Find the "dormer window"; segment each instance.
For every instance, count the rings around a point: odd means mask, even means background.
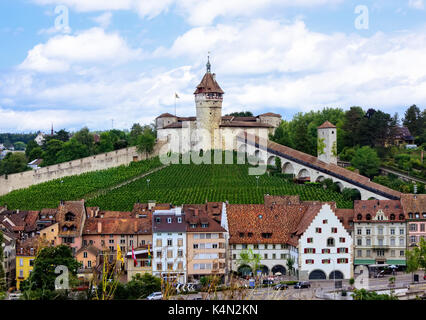
[[[253,233],[249,232],[248,235],[248,236],[250,239],[253,235]]]
[[[65,221],[74,221],[75,219],[75,215],[71,212],[69,212],[65,214]]]
[[[182,223],[182,218],[180,217],[178,217],[177,220],[178,223]]]
[[[357,220],[362,220],[362,215],[360,214],[357,215]]]
[[[399,220],[404,220],[404,215],[402,214],[399,215]]]
[[[395,220],[395,214],[391,214],[390,216],[390,220]]]
[[[172,218],[167,218],[167,221],[169,224],[172,223]]]
[[[194,229],[198,226],[195,224],[190,224],[190,227]]]
[[[160,223],[161,222],[161,218],[160,217],[156,217],[155,220],[156,223]]]
[[[207,228],[208,226],[208,224],[201,224],[202,229],[203,228]]]
[[[239,237],[242,238],[244,237],[244,233],[239,233]]]
[[[271,238],[272,237],[272,233],[262,233],[262,238]]]
[[[366,215],[366,220],[371,220],[371,215],[369,214]]]

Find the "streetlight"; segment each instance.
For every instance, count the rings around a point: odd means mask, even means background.
[[[150,179],[145,180],[147,181],[147,185],[149,189],[149,185]]]
[[[257,185],[257,189],[258,187],[259,176],[256,176]]]

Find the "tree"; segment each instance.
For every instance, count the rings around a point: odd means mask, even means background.
[[[426,270],[426,241],[424,238],[420,238],[420,242],[418,246],[410,250],[406,250],[406,266],[407,264],[406,271],[408,273],[413,273],[420,269]]]
[[[161,279],[150,274],[146,273],[143,275],[137,274],[126,284],[122,284],[118,285],[114,295],[114,300],[132,300],[143,299],[152,293],[155,292],[161,291]]]
[[[87,127],[84,127],[79,131],[74,134],[73,138],[77,140],[80,143],[87,146],[89,151],[90,155],[93,154],[94,148],[94,138],[93,133],[92,135]]]
[[[69,280],[71,284],[76,281],[76,277],[77,271],[81,264],[73,257],[73,254],[71,248],[65,245],[61,245],[54,247],[46,247],[40,250],[35,258],[33,270],[28,279],[22,282],[21,287],[22,291],[29,291],[28,293],[31,297],[31,291],[41,290],[42,296],[37,298],[43,299],[51,296],[51,294],[55,289],[55,279],[59,276],[55,272],[56,266],[65,266],[68,270],[69,276],[70,276]]]
[[[137,149],[138,152],[147,154],[151,153],[154,149],[155,143],[155,137],[149,133],[144,133],[143,135],[139,136],[138,140]]]
[[[254,253],[252,249],[248,249],[248,250],[241,251],[240,254],[239,258],[237,262],[240,267],[246,265],[250,266],[250,267],[254,274],[260,267],[261,258],[260,254]]]
[[[408,128],[413,136],[420,136],[424,131],[424,120],[420,110],[416,105],[411,105],[406,111],[404,116],[403,125]]]
[[[65,143],[61,141],[56,139],[50,139],[45,145],[45,150],[42,155],[43,161],[42,166],[46,166],[51,165],[58,163],[57,160],[57,156],[58,152],[62,150],[64,144]]]
[[[24,153],[20,152],[10,152],[12,153],[8,153],[2,161],[0,161],[0,175],[5,174],[10,174],[22,172],[28,170],[30,170],[27,165],[27,159]]]
[[[64,142],[65,142],[69,141],[70,137],[70,133],[65,130],[66,129],[61,129],[61,130],[54,133],[56,134],[52,137],[55,139],[60,140]]]
[[[365,114],[365,113],[361,107],[353,106],[347,111],[345,113],[342,129],[343,129],[345,133],[343,139],[344,145],[348,147],[352,147],[360,143],[359,134],[359,125]]]
[[[364,146],[364,147],[357,149],[353,158],[352,157],[351,165],[359,170],[361,174],[370,177],[372,177],[378,173],[380,165],[380,160],[375,150],[374,150],[368,146]]]
[[[74,138],[64,143],[61,150],[57,152],[56,159],[56,163],[60,163],[74,160],[86,157],[90,156],[89,155],[89,151],[87,146],[82,144],[75,139]]]
[[[30,140],[32,141],[29,141],[27,145],[25,151],[25,155],[26,153],[27,159],[28,157],[30,161],[35,159],[30,159],[30,155],[33,149],[37,148],[41,148],[40,147],[34,140]]]
[[[289,256],[286,263],[287,267],[289,271],[289,275],[291,275],[293,272],[293,268],[295,261],[295,259],[293,257]]]
[[[26,148],[26,144],[24,142],[18,141],[19,142],[15,142],[14,145],[14,149],[17,151],[24,151]]]
[[[36,159],[38,159],[42,158],[43,152],[42,148],[41,147],[37,147],[32,149],[28,156],[28,161],[30,162]]]
[[[235,112],[225,115],[227,116],[244,117],[253,117],[253,113],[249,111],[244,111],[240,112]]]
[[[143,134],[143,130],[142,126],[138,123],[134,123],[132,127],[130,132],[129,143],[133,146],[137,144],[138,137],[142,135]]]

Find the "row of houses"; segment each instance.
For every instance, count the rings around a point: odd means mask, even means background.
[[[405,252],[426,236],[426,195],[403,195],[401,200],[380,200],[355,201],[353,209],[340,209],[332,202],[300,201],[299,196],[273,196],[265,195],[263,204],[231,204],[219,202],[210,202],[198,205],[190,204],[175,207],[170,204],[146,203],[137,203],[131,212],[103,211],[96,207],[86,207],[84,200],[61,202],[58,208],[35,211],[12,211],[0,207],[0,228],[4,236],[4,243],[6,279],[11,287],[16,279],[16,287],[30,275],[38,249],[44,246],[68,245],[81,265],[79,276],[89,278],[105,256],[116,257],[118,248],[125,258],[123,267],[129,281],[137,273],[148,273],[182,283],[197,281],[203,276],[216,275],[226,278],[232,271],[241,274],[286,275],[293,270],[300,280],[315,279],[348,279],[354,276],[354,268],[359,265],[396,265],[402,268],[406,265]],[[244,251],[260,255],[259,270],[252,270],[250,263],[243,263],[241,255]]]

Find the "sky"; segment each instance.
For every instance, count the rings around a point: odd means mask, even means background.
[[[208,53],[217,80],[224,91],[223,114],[238,111],[251,111],[254,115],[274,111],[289,121],[295,113],[321,109],[325,107],[338,107],[346,110],[355,105],[367,108],[375,108],[402,117],[407,107],[414,104],[424,110],[426,102],[426,0],[224,0],[0,0],[0,132],[50,132],[50,128],[74,131],[86,126],[92,130],[129,129],[133,123],[150,124],[161,112],[175,113],[175,100],[178,116],[195,116],[194,91],[205,72]]]

